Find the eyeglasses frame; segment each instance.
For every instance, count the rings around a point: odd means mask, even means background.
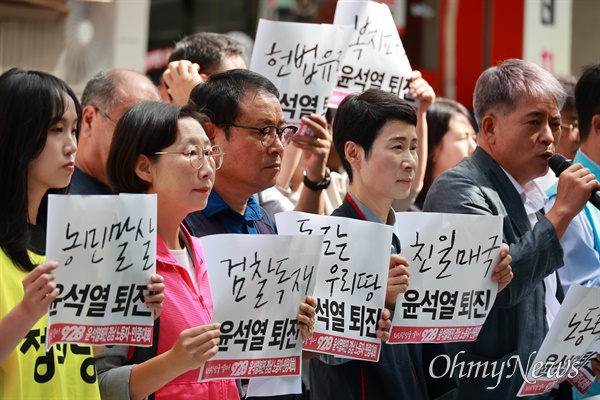
[[[161,151],[152,153],[155,155],[174,154],[178,154],[187,156],[191,167],[195,170],[200,170],[204,164],[205,160],[210,157],[214,160],[213,155],[207,155],[208,151],[214,153],[214,149],[217,148],[220,153],[220,162],[218,166],[215,160],[214,169],[215,170],[221,169],[223,162],[223,158],[225,153],[221,150],[220,146],[216,145],[211,146],[208,150],[203,148],[199,145],[195,145],[192,149],[189,149],[185,151]],[[202,159],[200,165],[196,168],[193,164],[191,150],[195,148],[199,154],[198,159]]]
[[[283,147],[285,147],[290,144],[293,136],[298,131],[298,127],[293,125],[287,125],[282,128],[281,129],[273,125],[268,125],[261,127],[254,127],[250,126],[240,125],[229,123],[221,123],[220,125],[224,127],[234,127],[246,129],[255,130],[259,132],[261,136],[260,140],[262,145],[267,148],[273,145],[275,138],[272,133],[263,132],[270,128],[274,128],[277,133],[274,133],[280,141]],[[288,129],[291,129],[293,132],[289,137],[284,140],[283,132]],[[265,145],[265,137],[269,137],[271,142]]]

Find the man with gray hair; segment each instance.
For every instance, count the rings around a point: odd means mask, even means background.
[[[560,287],[545,287],[544,280],[562,266],[563,252],[559,242],[571,220],[582,210],[593,190],[600,186],[588,169],[576,164],[568,168],[560,175],[555,206],[544,215],[542,210],[547,197],[533,180],[547,173],[549,160],[555,151],[555,146],[561,132],[561,109],[565,100],[565,92],[555,77],[535,64],[513,58],[484,71],[477,82],[474,94],[474,110],[480,129],[478,146],[472,155],[441,175],[433,184],[425,200],[424,211],[489,215],[500,215],[504,217],[503,240],[509,244],[514,277],[511,283],[499,294],[475,342],[451,343],[448,347],[454,365],[465,365],[464,371],[453,367],[451,372],[460,380],[455,399],[502,399],[515,398],[524,380],[519,370],[518,361],[526,371],[548,331],[548,322],[546,317],[545,294],[554,294]],[[547,399],[551,394],[545,394],[534,398]]]
[[[82,118],[81,127],[78,139],[78,148],[74,172],[71,183],[70,194],[111,194],[106,173],[106,162],[116,124],[125,113],[136,104],[145,101],[161,101],[160,96],[157,89],[149,78],[142,74],[132,70],[120,69],[110,69],[99,73],[89,80],[82,95]]]

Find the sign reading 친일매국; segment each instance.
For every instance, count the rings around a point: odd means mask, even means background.
[[[89,196],[71,195],[49,195],[46,256],[48,260],[58,261],[60,267],[54,271],[59,294],[49,308],[49,314],[46,344],[48,350],[54,343],[117,344],[136,346],[151,346],[154,319],[152,311],[145,304],[144,295],[148,293],[146,286],[156,269],[156,195],[135,194]]]
[[[495,266],[499,260],[502,241],[502,217],[487,215],[466,215],[435,213],[396,213],[396,224],[401,244],[401,254],[406,257],[409,263],[410,278],[407,290],[398,296],[389,343],[454,342],[475,340],[496,298],[498,285],[490,279]]]
[[[283,212],[275,215],[279,233],[311,235],[324,235],[322,256],[320,262],[314,294],[317,301],[315,328],[312,338],[304,342],[303,349],[348,358],[371,361],[378,361],[382,343],[376,336],[377,325],[384,307],[389,267],[393,227],[387,225],[341,217],[316,215],[298,212]]]
[[[288,124],[300,126],[300,134],[310,134],[311,131],[302,125],[301,117],[312,113],[324,115],[327,109],[329,97],[336,83],[342,60],[348,47],[351,31],[350,26],[272,21],[261,19],[257,31],[250,69],[270,79],[280,91],[280,103]]]
[[[221,332],[218,353],[201,367],[199,381],[218,379],[300,375],[301,367],[302,338],[296,326],[299,306],[312,293],[316,278],[323,237],[232,234],[220,234],[201,237],[211,289],[214,308],[213,321],[221,323]]]

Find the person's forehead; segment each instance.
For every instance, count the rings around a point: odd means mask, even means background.
[[[264,89],[252,89],[247,91],[241,96],[238,111],[238,118],[258,120],[265,119],[273,120],[273,123],[278,122],[284,117],[280,103],[276,96]]]
[[[566,117],[577,119],[577,111],[575,107],[570,106],[566,106],[561,109],[560,113],[563,118],[568,118]]]
[[[199,122],[193,118],[187,117],[186,118],[182,118],[177,121],[178,131],[178,140],[185,144],[194,144],[192,145],[200,144],[205,147],[210,145],[210,141],[204,130]]]
[[[523,117],[531,115],[547,115],[551,117],[560,117],[557,101],[552,97],[543,97],[527,96],[517,101],[512,109],[505,116]]]
[[[135,79],[125,80],[120,80],[117,85],[117,94],[120,100],[125,103],[130,102],[138,103],[142,101],[160,101],[160,97],[156,86],[149,80],[144,77],[137,77],[136,75]]]
[[[223,60],[222,67],[223,71],[218,72],[222,72],[233,69],[247,69],[247,66],[242,56],[238,54],[233,54],[235,55],[230,55],[226,56]]]

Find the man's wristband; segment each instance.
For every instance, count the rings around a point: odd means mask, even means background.
[[[306,187],[313,191],[318,191],[326,189],[329,187],[331,181],[330,172],[329,168],[326,167],[324,179],[320,182],[316,183],[311,181],[307,178],[306,171],[304,173],[303,182]]]

